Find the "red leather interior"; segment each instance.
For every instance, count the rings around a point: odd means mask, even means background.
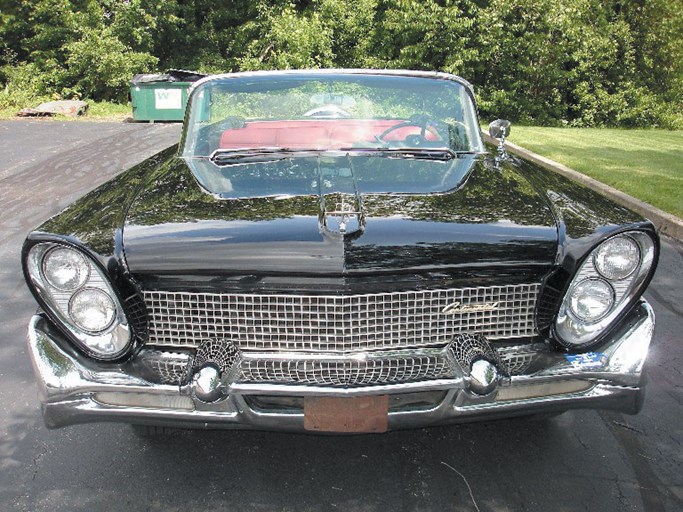
[[[219,148],[230,149],[261,147],[313,148],[339,149],[365,142],[376,142],[376,136],[381,134],[391,127],[404,122],[403,120],[387,119],[372,120],[358,119],[313,119],[309,120],[255,121],[245,123],[244,127],[226,130],[222,134]],[[403,126],[387,133],[383,140],[388,141],[404,140],[408,135],[421,133],[421,128],[416,126]],[[427,130],[426,136],[427,140],[439,140],[435,135]]]

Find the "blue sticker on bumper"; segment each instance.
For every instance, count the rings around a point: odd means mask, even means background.
[[[605,354],[596,352],[588,352],[588,353],[568,355],[564,356],[569,363],[574,367],[584,369],[601,368],[606,365],[608,359]]]

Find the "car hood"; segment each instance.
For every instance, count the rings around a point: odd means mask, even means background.
[[[345,172],[321,174],[307,189],[288,191],[287,195],[258,195],[253,192],[241,197],[233,191],[227,198],[208,193],[199,183],[189,161],[179,158],[172,159],[157,168],[129,206],[123,230],[123,247],[128,268],[134,274],[254,274],[263,273],[330,274],[334,275],[373,272],[429,271],[458,268],[515,267],[539,266],[547,269],[554,263],[557,251],[557,224],[547,201],[513,166],[498,167],[480,156],[467,155],[448,163],[427,160],[389,159],[379,156],[325,158],[325,169],[356,167],[390,164],[398,176],[410,172],[442,171],[441,190],[434,186],[423,192],[414,183],[399,193],[382,190],[389,185],[360,179]],[[234,167],[230,171],[234,177],[258,174],[266,164],[251,163]],[[283,173],[293,166],[292,158],[278,162]],[[320,158],[308,157],[307,162],[320,168]]]

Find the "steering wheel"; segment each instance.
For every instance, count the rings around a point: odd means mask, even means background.
[[[317,107],[308,111],[303,114],[304,117],[325,118],[333,119],[338,118],[347,118],[351,117],[351,114],[342,108],[335,104],[326,104],[319,107]]]
[[[376,140],[381,143],[388,142],[384,139],[388,134],[405,127],[415,127],[420,128],[420,133],[407,135],[404,142],[417,146],[427,141],[427,130],[431,134],[437,137],[437,141],[445,141],[441,130],[447,130],[447,124],[440,120],[432,118],[424,114],[414,114],[407,120],[392,126],[388,128],[380,134],[375,136]]]

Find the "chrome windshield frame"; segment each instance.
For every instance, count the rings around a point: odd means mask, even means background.
[[[321,78],[338,76],[340,77],[353,75],[364,76],[417,78],[441,80],[453,82],[463,87],[471,103],[471,115],[475,126],[472,127],[472,133],[478,139],[471,142],[471,150],[484,149],[484,143],[480,127],[480,121],[477,104],[472,84],[461,77],[447,73],[434,71],[396,70],[366,69],[307,69],[301,70],[252,71],[211,75],[194,82],[189,89],[183,128],[178,149],[178,156],[201,156],[199,155],[187,155],[186,145],[191,123],[192,107],[197,92],[203,90],[205,85],[216,81],[266,77],[288,77],[307,76],[311,77],[320,76]]]

